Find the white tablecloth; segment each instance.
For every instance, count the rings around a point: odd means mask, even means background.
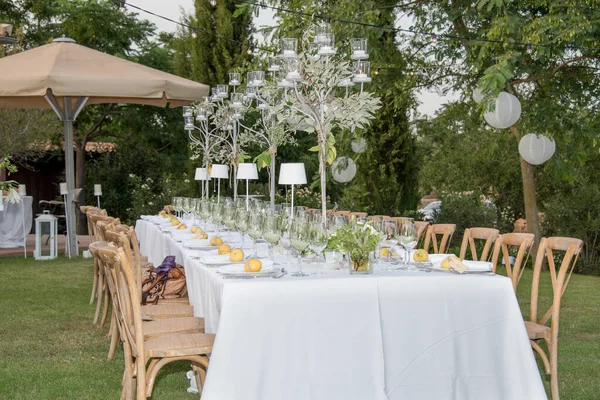
[[[501,276],[479,275],[461,276],[440,272],[376,272],[371,276],[349,276],[347,271],[328,271],[323,277],[241,280],[225,280],[212,268],[208,268],[186,254],[186,250],[150,223],[139,220],[136,226],[143,250],[152,259],[174,254],[185,266],[190,297],[196,315],[205,317],[206,331],[217,334],[203,396],[203,400],[358,399],[410,399],[439,400],[492,399],[530,400],[547,399],[510,281]]]
[[[23,196],[21,202],[17,203],[8,203],[4,198],[4,210],[0,212],[0,248],[10,248],[23,247],[25,235],[30,234],[32,223],[32,204],[33,200],[32,196]],[[25,228],[25,233],[23,230],[23,225]]]

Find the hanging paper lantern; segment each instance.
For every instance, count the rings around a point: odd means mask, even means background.
[[[520,139],[519,146],[519,152],[522,158],[531,165],[540,165],[549,160],[555,152],[555,143],[553,139],[551,139],[544,135],[532,134],[527,134]]]
[[[473,100],[479,105],[485,96],[481,88],[475,88],[473,91],[472,96]]]
[[[366,140],[364,138],[360,138],[351,142],[351,147],[353,151],[354,152],[358,154],[362,153],[366,150],[367,144]]]
[[[505,129],[515,124],[519,119],[521,115],[521,105],[518,99],[512,94],[505,92],[501,92],[496,99],[494,111],[485,112],[484,117],[487,123],[491,126],[498,129]]]
[[[345,183],[349,182],[355,177],[357,169],[355,164],[353,160],[347,157],[343,156],[333,161],[331,167],[333,178],[336,182]]]

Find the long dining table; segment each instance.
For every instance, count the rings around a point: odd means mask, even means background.
[[[224,279],[215,268],[202,264],[191,252],[152,222],[139,219],[135,225],[141,251],[156,266],[169,254],[185,267],[190,302],[196,316],[205,318],[205,332],[217,334],[202,395],[202,400],[384,400],[416,399],[431,400],[534,400],[547,398],[510,279],[493,274],[459,275],[446,272],[390,271],[379,269],[369,276],[351,276],[347,270],[325,270],[323,275],[300,278],[287,275],[281,278]],[[294,270],[293,263],[286,268]]]

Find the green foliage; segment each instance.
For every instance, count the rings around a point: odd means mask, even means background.
[[[472,227],[496,227],[497,215],[497,211],[493,204],[488,203],[484,203],[479,195],[474,193],[445,193],[440,196],[441,204],[440,211],[434,215],[435,223],[447,223],[456,224],[456,228],[452,240],[452,245],[460,245],[463,235],[465,229]]]
[[[346,224],[334,234],[330,238],[327,247],[328,249],[343,252],[348,252],[351,258],[357,265],[368,260],[369,253],[376,250],[379,244],[384,238],[383,234],[377,231],[369,224]]]

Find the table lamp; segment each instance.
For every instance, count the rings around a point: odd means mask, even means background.
[[[291,202],[292,217],[293,217],[294,203],[294,185],[301,184],[306,184],[307,182],[304,163],[282,163],[280,169],[278,184],[283,185],[291,185],[292,189]]]
[[[100,208],[100,196],[102,195],[102,191],[101,184],[94,184],[94,196],[98,197],[97,198],[97,207]]]
[[[207,181],[207,184],[206,191],[208,197],[208,182],[209,178],[206,171],[206,168],[196,168],[195,175],[195,180],[198,181]],[[204,184],[202,184],[202,198],[204,198]]]
[[[252,163],[239,163],[237,171],[237,180],[246,180],[246,210],[249,211],[249,180],[254,180],[258,179],[258,172],[256,164]]]
[[[18,188],[18,192],[20,196],[26,196],[26,185],[22,184],[19,184]]]
[[[217,192],[218,196],[218,205],[220,202],[220,179],[228,179],[229,177],[229,170],[227,165],[221,164],[213,164],[210,173],[210,178],[212,179],[217,178],[218,182],[218,188]]]
[[[69,232],[70,232],[69,225],[69,208],[67,202],[67,197],[69,192],[67,183],[64,182],[59,185],[60,189],[60,193],[63,197],[64,201],[65,216],[66,222],[66,226],[67,230],[66,239],[67,243],[70,243]],[[71,246],[67,245],[68,255],[69,259],[71,259]]]

